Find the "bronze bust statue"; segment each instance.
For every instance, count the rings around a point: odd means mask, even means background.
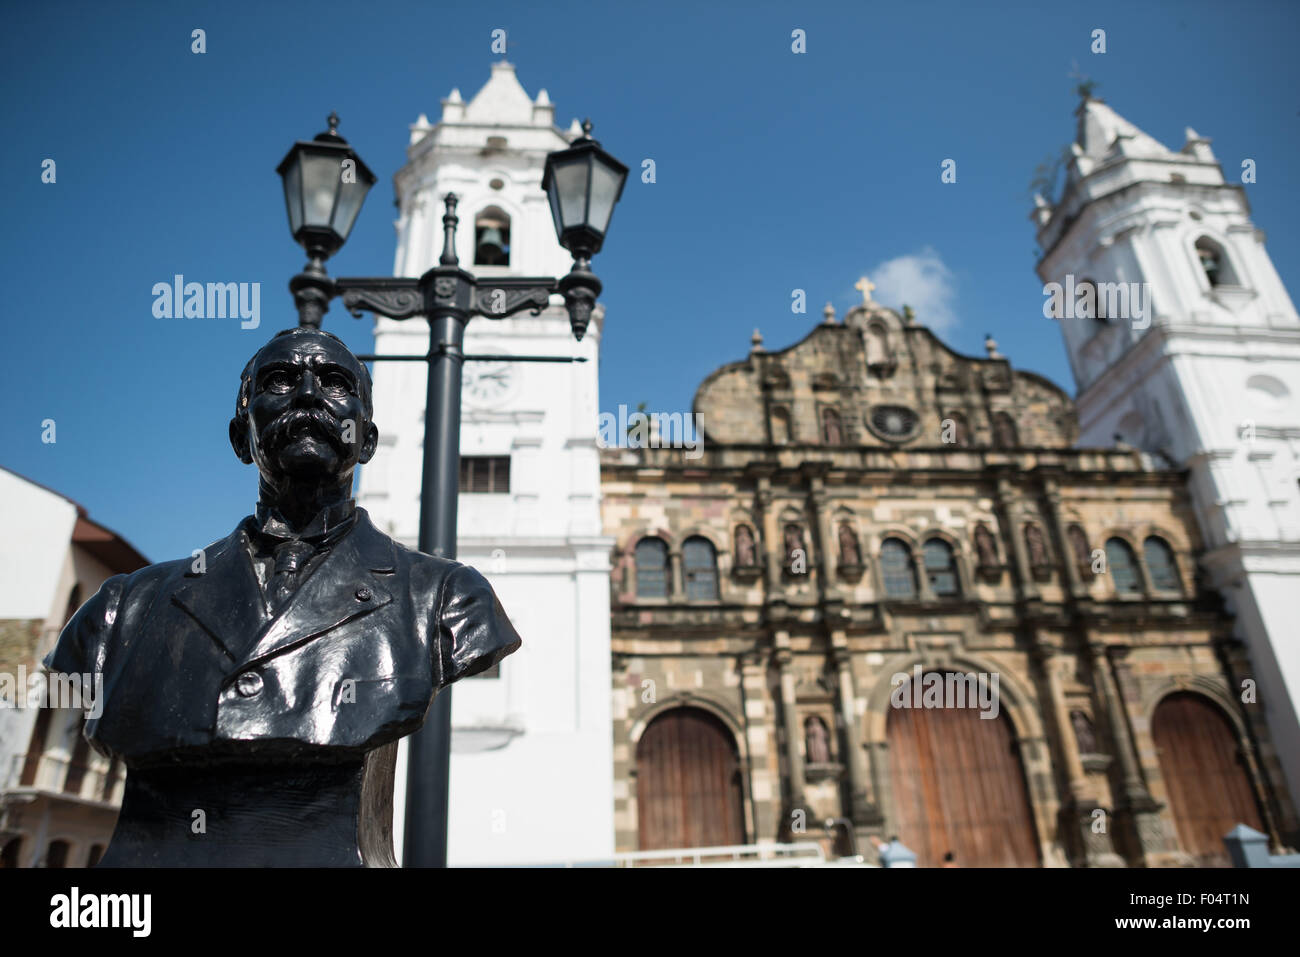
[[[119,822],[100,866],[392,866],[391,821],[392,759],[397,740],[420,729],[434,695],[449,683],[485,670],[521,646],[517,635],[486,579],[471,567],[410,550],[378,531],[351,497],[354,469],[372,458],[377,444],[368,371],[334,335],[301,326],[279,333],[250,360],[243,373],[229,433],[234,452],[246,464],[256,463],[260,475],[258,507],[227,536],[193,556],[110,578],[70,621],[45,663],[52,672],[103,674],[102,714],[86,721],[85,736],[97,752],[124,760],[128,774]]]

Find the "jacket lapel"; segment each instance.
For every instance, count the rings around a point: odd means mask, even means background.
[[[252,636],[260,633],[270,618],[248,554],[243,522],[230,536],[207,549],[204,555],[205,572],[186,571],[182,583],[172,594],[172,601],[193,618],[231,661],[235,661],[248,645]]]
[[[373,527],[364,509],[358,508],[354,526],[330,551],[301,584],[281,613],[275,618],[239,662],[238,671],[318,637],[344,624],[389,604],[393,599],[389,588],[395,567],[392,541]]]

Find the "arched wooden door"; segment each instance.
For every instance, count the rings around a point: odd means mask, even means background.
[[[1241,822],[1259,831],[1264,831],[1248,773],[1243,763],[1234,729],[1218,707],[1202,695],[1180,691],[1161,700],[1152,720],[1152,732],[1170,806],[1183,850],[1195,857],[1201,866],[1231,866],[1222,838]]]
[[[886,721],[897,835],[918,857],[918,867],[940,866],[949,852],[958,867],[1035,867],[1040,865],[1039,846],[1013,727],[1003,712],[995,718],[981,718],[978,707],[926,708],[892,708]]]
[[[683,707],[669,710],[653,720],[642,735],[637,748],[637,785],[640,850],[744,844],[745,840],[740,764],[733,736],[717,718],[702,709]]]

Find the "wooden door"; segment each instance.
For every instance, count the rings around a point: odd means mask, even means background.
[[[1201,866],[1231,866],[1222,838],[1240,823],[1264,832],[1249,775],[1243,762],[1233,727],[1217,706],[1201,695],[1180,691],[1161,700],[1152,720],[1152,733],[1172,815],[1183,850],[1195,857]]]
[[[978,708],[891,708],[887,728],[895,814],[895,831],[902,842],[918,855],[918,867],[940,866],[949,852],[958,867],[1034,867],[1040,864],[1039,845],[1014,732],[1009,720],[1002,712],[995,718],[981,718]]]
[[[684,707],[670,710],[650,722],[637,747],[637,784],[640,850],[745,844],[740,766],[734,738],[722,722],[704,710]]]

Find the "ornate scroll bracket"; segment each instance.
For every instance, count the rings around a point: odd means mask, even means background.
[[[424,302],[418,280],[399,278],[387,279],[369,279],[362,281],[343,279],[336,280],[336,287],[341,294],[344,307],[356,318],[362,318],[362,309],[395,319],[407,319],[424,311]]]
[[[542,278],[504,277],[494,282],[485,281],[475,290],[472,312],[491,319],[503,318],[528,307],[531,315],[537,315],[549,305],[549,297],[555,289],[555,281]]]

